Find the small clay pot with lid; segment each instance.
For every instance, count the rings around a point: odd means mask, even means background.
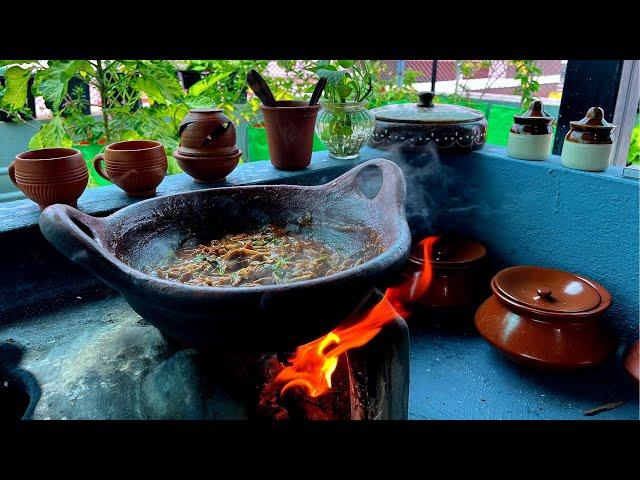
[[[437,321],[442,324],[447,323],[463,323],[473,320],[473,314],[480,303],[485,299],[488,292],[488,280],[486,260],[486,249],[482,244],[474,240],[454,235],[440,235],[432,246],[432,256],[430,260],[431,278],[427,291],[417,297],[413,291],[416,283],[425,270],[425,262],[423,250],[419,245],[414,246],[404,271],[399,297],[403,304],[421,320]]]
[[[191,109],[179,126],[179,133],[180,143],[179,147],[173,154],[181,168],[197,182],[202,183],[213,183],[223,181],[237,166],[242,153],[236,143],[236,129],[232,121],[220,109],[211,108],[207,109]]]
[[[369,110],[377,118],[373,134],[368,143],[372,147],[385,150],[398,150],[417,153],[424,151],[428,146],[436,146],[438,153],[453,153],[468,152],[482,148],[486,141],[487,120],[481,111],[458,105],[433,103],[435,92],[424,92],[419,95],[419,103],[391,104]]]
[[[613,141],[611,135],[616,126],[605,120],[603,108],[598,107],[591,107],[585,117],[578,121],[570,121],[570,131],[565,136],[561,157],[562,164],[570,168],[588,171],[605,171],[608,167],[611,154]]]
[[[559,369],[570,369],[597,365],[609,358],[616,351],[616,341],[602,317],[611,304],[611,296],[603,286],[585,277],[554,269],[531,266],[518,266],[505,269],[496,274],[491,281],[492,296],[481,305],[475,314],[475,324],[481,335],[490,343],[516,362],[532,366]]]
[[[626,349],[624,356],[623,361],[624,366],[627,372],[635,379],[636,383],[640,382],[640,341],[636,341],[633,345]]]
[[[536,99],[531,104],[528,110],[519,115],[514,115],[514,122],[510,130],[507,145],[507,154],[514,158],[529,160],[545,160],[549,157],[553,135],[553,126],[554,118],[544,111],[543,104],[540,100]]]

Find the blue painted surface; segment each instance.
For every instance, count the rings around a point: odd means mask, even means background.
[[[561,165],[559,157],[553,157],[548,161],[540,162],[510,159],[501,148],[486,147],[473,155],[442,159],[445,175],[449,176],[447,189],[442,201],[437,223],[441,230],[457,231],[477,239],[486,246],[494,270],[512,265],[537,265],[566,270],[589,277],[605,286],[613,296],[613,303],[607,314],[616,326],[618,333],[630,341],[638,337],[640,268],[639,250],[639,184],[637,179],[621,178],[621,168],[611,167],[607,172],[594,173],[571,170]]]
[[[507,359],[475,333],[455,332],[424,328],[416,329],[415,325],[425,320],[415,317],[409,321],[411,332],[411,346],[409,418],[428,420],[475,420],[494,419],[517,420],[622,420],[639,419],[638,387],[623,368],[620,356],[597,368],[563,373],[537,370],[520,366]],[[584,412],[606,404],[623,401],[620,407],[591,416],[585,416]]]

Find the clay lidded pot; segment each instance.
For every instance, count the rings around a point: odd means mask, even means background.
[[[194,156],[207,156],[211,155],[218,156],[225,154],[236,154],[238,149],[236,142],[236,129],[232,121],[219,109],[212,108],[210,109],[192,109],[181,122],[178,133],[180,141],[179,151],[181,155]]]
[[[623,363],[626,370],[635,380],[636,382],[640,382],[640,341],[637,341],[627,349],[624,354]]]
[[[570,369],[597,365],[609,358],[616,350],[616,340],[602,317],[611,304],[611,296],[603,286],[585,277],[554,269],[531,266],[515,266],[500,271],[493,278],[490,285],[493,295],[480,306],[475,315],[475,323],[479,332],[488,342],[514,360],[525,365],[558,369]]]
[[[219,109],[212,108],[208,109],[192,109],[182,121],[179,128],[180,146],[173,154],[182,170],[200,183],[213,183],[223,181],[237,166],[242,153],[236,143],[236,133],[235,124]]]
[[[320,108],[319,103],[311,106],[307,102],[303,101],[285,100],[287,101],[277,101],[275,106],[267,106],[263,104],[260,106],[263,113],[271,162],[275,168],[282,170],[297,170],[305,168],[310,164],[311,160],[316,117]]]
[[[415,313],[424,313],[421,318],[444,321],[451,323],[460,320],[470,320],[479,304],[486,298],[488,276],[486,262],[486,249],[482,244],[474,240],[455,235],[440,235],[433,245],[430,260],[431,278],[428,289],[421,295],[416,296],[414,285],[425,270],[424,250],[419,243],[413,247],[403,274],[400,297],[405,306]]]
[[[531,104],[528,110],[519,115],[514,115],[514,122],[510,130],[507,145],[507,153],[510,157],[528,160],[545,160],[549,157],[553,136],[553,128],[554,118],[545,112],[543,104],[540,100],[536,99]]]
[[[159,142],[152,140],[133,140],[114,143],[107,146],[104,153],[96,155],[93,161],[94,167],[98,174],[124,190],[127,196],[137,198],[154,196],[158,185],[162,182],[166,174],[168,166],[166,154],[163,145]]]
[[[570,168],[588,171],[603,171],[608,168],[613,144],[611,133],[617,127],[605,120],[603,108],[598,107],[591,107],[585,117],[578,121],[571,121],[569,130],[565,137],[561,155],[562,164]]]
[[[8,168],[8,173],[11,180],[27,197],[37,203],[41,209],[56,203],[68,204],[75,207],[78,199],[86,188],[89,176],[86,163],[81,152],[72,148],[47,148],[28,151],[18,154]]]

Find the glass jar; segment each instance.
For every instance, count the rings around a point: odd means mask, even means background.
[[[375,124],[375,118],[366,108],[366,102],[349,102],[343,103],[321,102],[322,109],[318,116],[315,129],[318,136],[329,151],[330,156],[339,159],[353,159],[359,157],[359,151],[370,138],[373,132]]]

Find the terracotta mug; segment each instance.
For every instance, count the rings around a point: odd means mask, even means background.
[[[320,108],[319,103],[310,107],[306,101],[277,101],[275,107],[261,105],[264,119],[271,162],[276,168],[283,170],[296,170],[305,168],[310,164],[311,158],[316,117]]]
[[[161,183],[166,174],[168,165],[165,151],[163,145],[159,142],[151,140],[134,140],[114,143],[107,146],[104,153],[96,155],[93,161],[94,168],[99,175],[117,185],[130,197],[149,197],[155,195],[157,186]]]
[[[81,152],[71,148],[47,148],[23,152],[17,155],[8,168],[8,174],[12,182],[30,199],[38,204],[41,209],[56,203],[62,203],[76,207],[77,200],[86,188],[89,176],[86,163]]]

